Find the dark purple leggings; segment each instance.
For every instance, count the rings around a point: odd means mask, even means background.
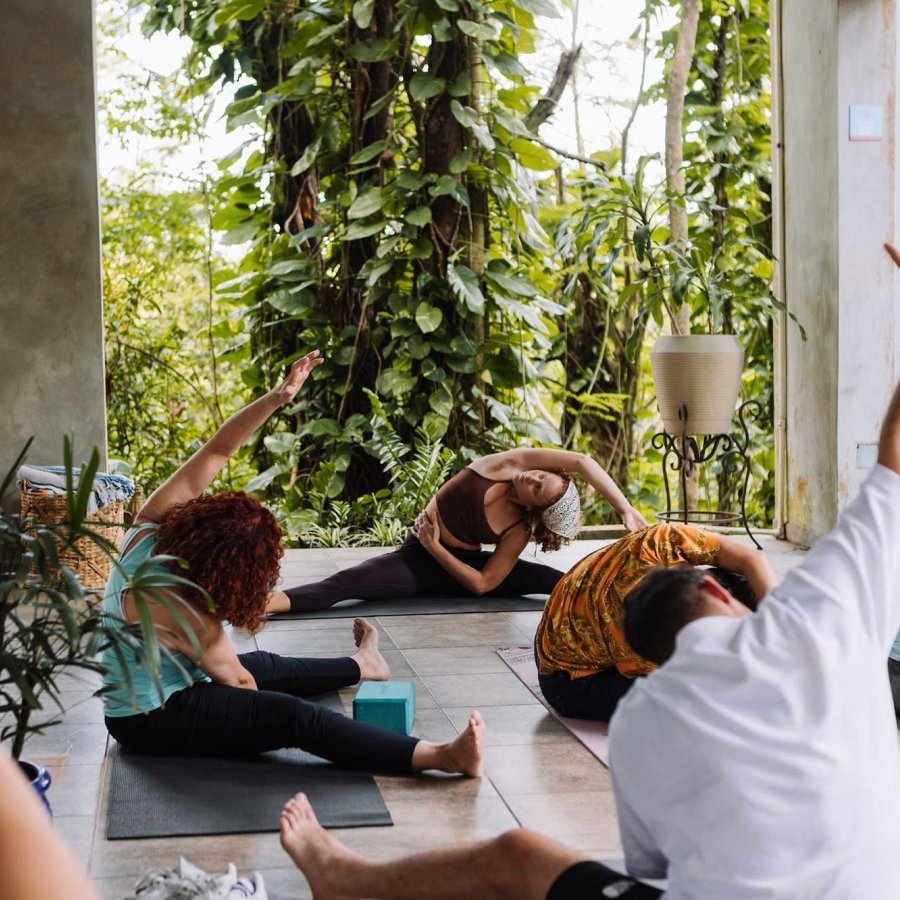
[[[449,575],[411,533],[399,548],[344,570],[324,580],[285,590],[294,612],[312,611],[329,607],[343,600],[351,599],[366,600],[445,596],[474,596]],[[519,560],[503,582],[484,596],[517,597],[529,594],[550,594],[564,573],[547,565]],[[490,552],[462,550],[444,545],[455,557],[480,572],[491,556]]]

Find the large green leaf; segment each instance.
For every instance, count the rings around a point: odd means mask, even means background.
[[[374,12],[374,0],[356,0],[353,5],[352,10],[352,15],[355,22],[360,29],[367,29],[371,23]]]
[[[452,264],[448,266],[448,279],[450,286],[457,298],[463,302],[468,310],[475,314],[483,313],[485,305],[485,299],[480,287],[477,277],[473,271],[467,267],[462,265],[457,266]]]
[[[354,222],[348,228],[342,237],[343,241],[359,240],[365,238],[370,237],[381,232],[387,225],[387,221],[378,221],[380,222],[368,223]]]
[[[385,202],[385,194],[382,188],[371,188],[362,194],[358,195],[348,210],[348,218],[353,219],[363,218],[381,210]]]
[[[409,211],[405,214],[404,219],[411,224],[421,227],[426,225],[432,221],[432,213],[430,207],[424,206]]]
[[[438,78],[426,73],[418,73],[410,79],[409,86],[410,93],[414,100],[420,101],[432,98],[441,94],[445,90],[447,82],[442,78]]]
[[[383,153],[388,143],[384,140],[379,140],[370,144],[351,157],[349,161],[352,166],[361,165],[374,159]]]
[[[292,167],[290,171],[290,176],[296,176],[308,170],[314,163],[322,145],[322,138],[320,137],[310,143],[305,149],[301,156]]]
[[[436,331],[443,319],[443,314],[440,308],[434,306],[423,300],[418,304],[415,314],[415,320],[421,331],[426,334]]]
[[[509,143],[510,148],[516,153],[519,163],[526,168],[536,171],[554,171],[559,165],[558,160],[544,147],[532,141],[522,138],[515,138]]]

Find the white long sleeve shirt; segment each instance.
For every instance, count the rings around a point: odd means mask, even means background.
[[[757,613],[742,619],[712,616],[689,623],[678,635],[674,654],[664,666],[634,686],[621,703],[610,725],[611,769],[627,869],[636,877],[668,878],[667,900],[730,900],[734,898],[782,898],[786,900],[889,900],[900,897],[900,762],[897,732],[886,671],[886,657],[900,625],[900,475],[877,465],[837,524],[762,602]]]

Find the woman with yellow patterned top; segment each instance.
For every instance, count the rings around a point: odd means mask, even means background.
[[[607,721],[636,676],[648,675],[656,666],[636,654],[625,641],[621,621],[624,598],[650,570],[657,566],[700,565],[717,567],[712,572],[738,599],[752,607],[776,582],[765,555],[732,539],[688,525],[656,524],[635,532],[581,559],[558,583],[546,605],[536,634],[535,649],[541,690],[548,703],[563,716]]]

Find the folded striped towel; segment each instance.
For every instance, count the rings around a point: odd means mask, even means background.
[[[87,515],[92,515],[108,504],[118,500],[128,503],[134,494],[134,482],[122,476],[103,473],[98,473],[94,478],[92,489],[88,502]],[[47,492],[62,495],[66,494],[66,469],[61,466],[35,466],[23,465],[17,471],[17,479],[23,491]],[[77,481],[81,470],[73,468],[73,483]]]

